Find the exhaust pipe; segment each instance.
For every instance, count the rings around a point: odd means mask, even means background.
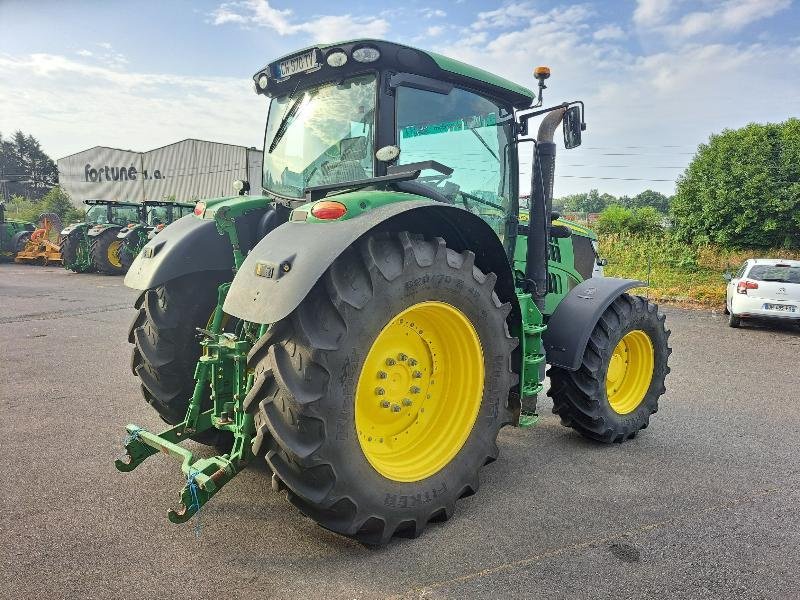
[[[565,114],[567,108],[560,108],[547,114],[539,126],[534,154],[531,184],[530,224],[527,240],[526,283],[537,307],[543,312],[548,283],[548,248],[550,232],[556,148],[553,137]]]

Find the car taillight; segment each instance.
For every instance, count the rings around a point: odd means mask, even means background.
[[[197,217],[202,217],[205,211],[206,206],[204,202],[198,202],[195,206],[194,211],[194,215],[199,216]]]
[[[747,280],[743,280],[738,282],[737,287],[737,293],[747,295],[747,290],[754,289],[758,289],[759,285],[755,282]]]

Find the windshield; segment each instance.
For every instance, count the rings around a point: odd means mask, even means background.
[[[152,226],[156,226],[169,223],[168,211],[168,207],[161,207],[158,206],[149,208],[147,215],[147,220],[148,224]]]
[[[435,160],[455,170],[449,177],[434,171],[424,171],[417,181],[436,190],[455,203],[479,215],[491,225],[502,239],[505,229],[506,215],[510,209],[509,145],[513,138],[511,113],[505,108],[471,91],[453,88],[448,95],[406,87],[399,87],[397,94],[397,138],[400,149],[400,164],[406,164],[420,161]]]
[[[786,283],[800,284],[800,267],[785,265],[754,265],[747,276],[748,279],[752,279],[758,281],[770,281]]]
[[[94,205],[89,208],[86,213],[86,223],[108,223],[107,212],[107,205]]]
[[[280,195],[301,198],[306,187],[365,179],[373,176],[373,148],[376,94],[376,79],[373,74],[349,79],[339,83],[328,84],[290,96],[272,99],[266,129],[263,168],[264,188]]]

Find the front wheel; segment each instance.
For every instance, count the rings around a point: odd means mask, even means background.
[[[650,415],[657,411],[659,398],[665,391],[665,378],[669,371],[668,360],[671,350],[668,344],[669,332],[665,326],[665,316],[658,312],[658,307],[643,297],[622,294],[604,312],[594,327],[578,370],[574,371],[552,366],[548,372],[551,384],[548,394],[553,400],[553,412],[560,416],[563,425],[574,429],[587,438],[606,443],[621,442],[634,437],[640,430],[648,427]]]
[[[88,272],[92,269],[87,238],[80,232],[75,232],[63,238],[60,245],[60,250],[63,266],[72,271],[78,273]]]
[[[112,228],[104,231],[92,239],[91,244],[91,259],[92,263],[99,272],[109,275],[115,275],[124,274],[127,270],[124,266],[120,256],[123,241],[117,238],[118,229]]]
[[[510,387],[517,382],[510,357],[518,341],[510,336],[506,322],[511,306],[501,303],[494,291],[495,274],[485,274],[473,265],[474,253],[449,250],[442,239],[426,240],[408,233],[372,235],[340,256],[294,312],[274,325],[252,349],[248,361],[257,378],[245,402],[248,410],[254,413],[257,429],[254,452],[264,452],[272,470],[287,488],[290,501],[323,527],[370,544],[385,544],[394,534],[417,536],[429,521],[448,519],[457,499],[477,491],[479,468],[498,457],[496,439],[500,428],[513,420],[508,401]]]

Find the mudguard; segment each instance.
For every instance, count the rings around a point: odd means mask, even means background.
[[[83,227],[87,227],[87,223],[73,223],[64,228],[60,233],[61,236],[68,236],[74,231]]]
[[[117,239],[125,239],[135,237],[134,234],[138,235],[141,230],[147,226],[140,224],[138,224],[131,227],[125,227],[120,230],[117,235]]]
[[[141,290],[153,288],[177,277],[195,272],[217,270],[231,270],[233,266],[233,258],[229,237],[219,234],[214,220],[204,220],[191,215],[186,215],[172,223],[146,244],[133,262],[124,280],[125,286]]]
[[[366,233],[380,226],[396,230],[410,230],[430,237],[440,235],[448,240],[448,245],[458,252],[469,247],[476,253],[475,264],[486,272],[493,271],[497,276],[496,290],[500,299],[512,303],[512,310],[518,316],[519,310],[514,291],[513,275],[500,239],[488,224],[476,215],[462,208],[425,199],[391,203],[368,211],[351,219],[325,223],[287,222],[267,234],[250,252],[234,278],[223,308],[226,313],[254,323],[274,323],[290,314],[300,303],[327,269],[345,249]]]
[[[546,355],[546,362],[551,365],[574,371],[580,367],[584,351],[592,331],[600,317],[606,309],[616,298],[629,289],[646,285],[643,281],[617,278],[594,277],[584,281],[573,288],[557,307],[547,324],[547,329],[542,336]]]
[[[87,233],[88,237],[96,237],[102,233],[110,229],[120,229],[123,227],[117,224],[109,223],[102,224],[96,224],[90,227]]]

